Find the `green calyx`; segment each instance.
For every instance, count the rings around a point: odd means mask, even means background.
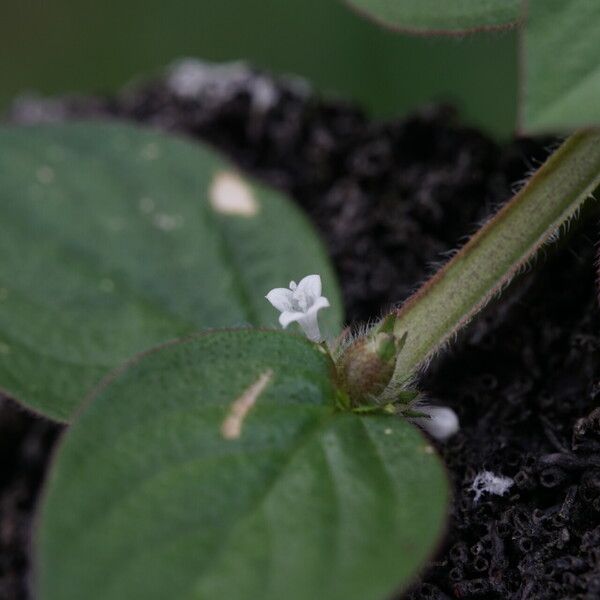
[[[342,385],[350,400],[350,405],[354,408],[370,404],[375,404],[389,384],[393,376],[397,359],[405,344],[407,335],[398,335],[394,333],[396,314],[390,314],[383,321],[368,332],[351,343],[342,353],[337,362],[337,368]]]

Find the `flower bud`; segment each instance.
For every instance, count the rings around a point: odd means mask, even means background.
[[[406,335],[399,337],[393,333],[393,323],[396,315],[391,315],[378,326],[366,335],[357,339],[344,351],[338,361],[338,370],[344,386],[353,406],[375,402],[391,381],[395,369],[396,359],[406,340]]]

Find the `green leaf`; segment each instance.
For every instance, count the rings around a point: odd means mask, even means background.
[[[157,349],[134,360],[102,388],[66,435],[51,472],[41,510],[37,540],[37,597],[43,600],[162,600],[166,598],[260,600],[382,600],[407,581],[432,551],[443,528],[448,489],[442,466],[426,441],[414,427],[398,417],[365,417],[333,411],[335,393],[329,357],[305,339],[280,332],[243,330],[215,332]]]
[[[332,308],[321,312],[324,333],[337,334],[341,323],[341,302],[334,275],[321,244],[302,214],[279,193],[241,179],[227,162],[204,147],[151,131],[117,124],[74,124],[66,125],[0,129],[0,376],[0,387],[30,407],[56,419],[67,419],[87,392],[109,370],[140,351],[170,339],[206,328],[252,324],[277,327],[278,312],[263,298],[268,291],[311,273],[320,273]]]
[[[522,127],[529,132],[553,132],[573,129],[582,126],[600,124],[600,3],[596,0],[529,0],[527,22],[523,36],[523,54],[524,64],[523,73],[524,99]]]
[[[437,0],[345,0],[351,7],[383,26],[408,32],[423,33],[458,34],[491,29],[499,29],[515,26],[520,16],[521,0],[445,0],[441,2]]]

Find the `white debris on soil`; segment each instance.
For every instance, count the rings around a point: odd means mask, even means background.
[[[213,64],[191,59],[184,59],[173,66],[168,74],[167,81],[170,88],[174,93],[183,98],[198,99],[210,104],[212,101],[222,103],[224,98],[231,97],[242,88],[250,91],[253,109],[263,112],[267,110],[278,100],[278,95],[273,82],[265,77],[256,76],[244,62],[237,62],[222,64]]]
[[[23,124],[62,122],[68,117],[68,111],[65,106],[62,99],[44,98],[33,93],[25,93],[16,98],[9,109],[8,114],[8,120]]]
[[[182,98],[198,100],[209,106],[214,105],[222,105],[227,98],[234,98],[239,92],[244,92],[250,95],[252,109],[256,112],[262,113],[267,111],[279,101],[279,93],[272,79],[253,70],[245,62],[233,62],[221,64],[215,64],[187,58],[176,62],[169,70],[167,74],[167,83],[171,91]],[[307,83],[300,79],[290,78],[289,84],[298,93],[307,93],[310,89]]]
[[[478,473],[469,489],[474,492],[475,496],[474,501],[478,502],[483,493],[487,493],[502,496],[511,488],[514,483],[513,478],[497,475],[489,471],[483,471]]]
[[[430,406],[425,404],[419,404],[415,406],[415,410],[421,413],[428,415],[427,417],[415,417],[410,420],[420,427],[435,439],[442,441],[446,440],[456,433],[457,433],[460,427],[458,417],[452,409],[445,407]]]

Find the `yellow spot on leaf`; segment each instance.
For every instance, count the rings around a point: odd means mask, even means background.
[[[249,217],[256,215],[260,206],[249,185],[239,176],[232,172],[221,172],[215,175],[209,190],[209,198],[212,206],[215,211],[223,214],[234,215]]]
[[[270,369],[260,375],[257,380],[246,389],[232,404],[227,416],[223,422],[221,428],[222,437],[228,440],[236,439],[240,437],[243,423],[248,413],[252,408],[260,395],[264,390],[271,380],[274,372]]]

